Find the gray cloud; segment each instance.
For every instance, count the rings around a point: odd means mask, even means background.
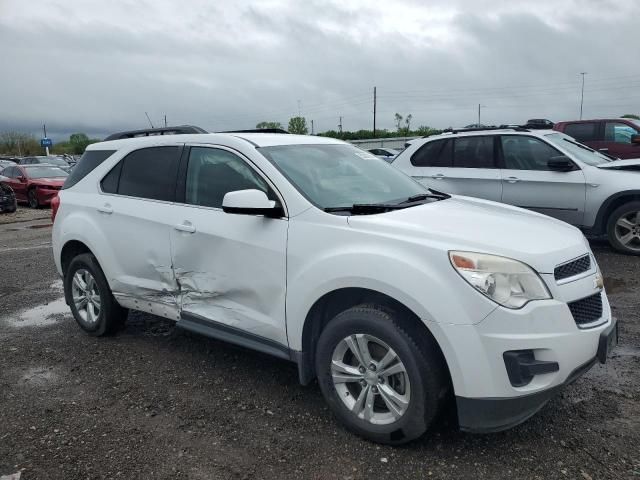
[[[483,106],[483,121],[490,123],[520,122],[535,116],[557,120],[575,118],[579,110],[580,71],[588,71],[585,93],[585,114],[590,117],[640,113],[640,72],[632,59],[635,49],[640,5],[634,0],[588,0],[503,2],[495,0],[471,0],[378,2],[264,1],[211,2],[204,0],[91,2],[47,0],[36,6],[20,0],[0,0],[0,56],[2,63],[0,130],[21,129],[36,132],[46,120],[49,130],[60,136],[76,130],[99,136],[115,130],[146,127],[145,110],[158,125],[166,113],[171,124],[192,123],[211,130],[253,127],[260,120],[277,120],[286,125],[289,117],[297,114],[299,100],[302,113],[321,130],[335,128],[341,115],[346,129],[372,128],[372,86],[378,86],[378,127],[393,128],[393,113],[413,113],[413,123],[442,127],[467,124],[476,120],[478,102]]]

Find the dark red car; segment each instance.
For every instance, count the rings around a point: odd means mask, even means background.
[[[564,133],[574,138],[579,142],[609,155],[623,159],[640,158],[640,121],[626,118],[608,119],[586,120],[559,122],[554,125],[553,129]]]
[[[37,208],[41,206],[51,205],[51,199],[58,193],[65,181],[68,173],[56,166],[52,165],[17,165],[8,167],[1,171],[0,175],[4,177],[3,183],[10,186],[14,190],[17,202],[27,202],[31,208]]]

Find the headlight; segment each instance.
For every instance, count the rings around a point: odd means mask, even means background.
[[[461,276],[472,286],[498,304],[511,309],[519,309],[532,300],[548,299],[552,298],[544,282],[535,271],[525,264],[515,260],[504,257],[470,252],[451,251],[449,254],[452,265]]]

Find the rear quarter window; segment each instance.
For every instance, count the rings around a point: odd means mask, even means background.
[[[67,178],[62,188],[63,189],[68,189],[76,184],[113,154],[116,150],[91,150],[85,152],[80,159]]]

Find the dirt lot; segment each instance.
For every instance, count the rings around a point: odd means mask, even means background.
[[[640,270],[640,259],[613,254],[605,244],[594,245],[616,316],[621,322],[621,344],[606,366],[597,366],[525,424],[506,432],[489,435],[471,435],[457,432],[451,411],[424,439],[400,448],[382,447],[362,440],[342,430],[325,407],[318,386],[300,387],[294,365],[208,339],[174,331],[170,323],[148,315],[131,314],[125,330],[113,338],[94,339],[79,331],[65,306],[50,252],[50,230],[46,215],[39,220],[0,224],[0,476],[22,472],[21,479],[132,478],[315,478],[319,479],[410,478],[598,479],[640,478]]]

